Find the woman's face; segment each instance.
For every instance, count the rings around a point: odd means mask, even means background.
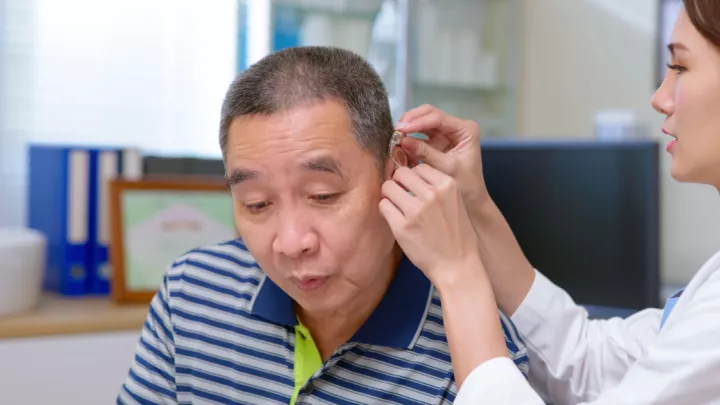
[[[710,184],[720,189],[720,51],[696,30],[684,9],[680,13],[670,39],[671,61],[664,80],[652,99],[652,106],[666,117],[662,131],[674,138],[668,145],[668,150],[672,155],[671,175],[678,181]]]

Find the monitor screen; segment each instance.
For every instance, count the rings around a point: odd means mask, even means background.
[[[578,304],[629,309],[639,309],[659,306],[659,193],[658,188],[659,144],[652,142],[622,142],[614,143],[589,141],[567,142],[487,142],[483,142],[483,165],[487,186],[491,196],[506,218],[530,262],[549,279],[567,291]]]

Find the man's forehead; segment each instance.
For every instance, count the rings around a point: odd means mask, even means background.
[[[327,173],[346,178],[348,171],[358,168],[362,160],[370,160],[373,166],[372,157],[359,144],[353,135],[350,117],[343,105],[332,100],[313,105],[298,107],[270,115],[252,115],[235,118],[230,127],[227,154],[227,178],[231,185],[281,172]]]
[[[297,149],[308,148],[328,148],[354,146],[357,142],[353,134],[351,121],[344,108],[326,104],[315,106],[296,108],[270,115],[250,115],[238,117],[233,120],[228,131],[228,151],[229,155],[237,154],[276,153],[280,154]]]
[[[332,100],[328,100],[293,107],[270,114],[252,114],[235,117],[232,121],[229,132],[236,132],[251,128],[289,132],[299,132],[305,130],[311,130],[324,126],[340,127],[347,131],[352,130],[352,121],[346,108],[339,102]]]

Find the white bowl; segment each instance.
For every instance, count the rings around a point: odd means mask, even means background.
[[[0,315],[8,315],[24,311],[32,308],[39,302],[42,290],[43,274],[45,266],[47,241],[45,236],[41,233],[33,230],[21,228],[0,228]]]

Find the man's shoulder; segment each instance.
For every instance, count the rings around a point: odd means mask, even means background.
[[[189,251],[177,258],[166,271],[167,285],[171,300],[176,297],[187,301],[193,299],[198,300],[209,299],[214,302],[221,301],[233,301],[235,306],[244,303],[249,305],[255,292],[265,275],[241,239],[236,239],[228,241],[200,247]]]
[[[498,309],[498,314],[503,332],[509,356],[526,376],[528,372],[528,353],[526,345],[524,341],[518,332],[512,320]],[[441,336],[445,342],[445,348],[447,346],[444,325],[442,303],[438,291],[433,287],[433,292],[428,313],[424,327],[425,331],[434,331],[437,336]],[[449,355],[449,349],[447,351]]]

